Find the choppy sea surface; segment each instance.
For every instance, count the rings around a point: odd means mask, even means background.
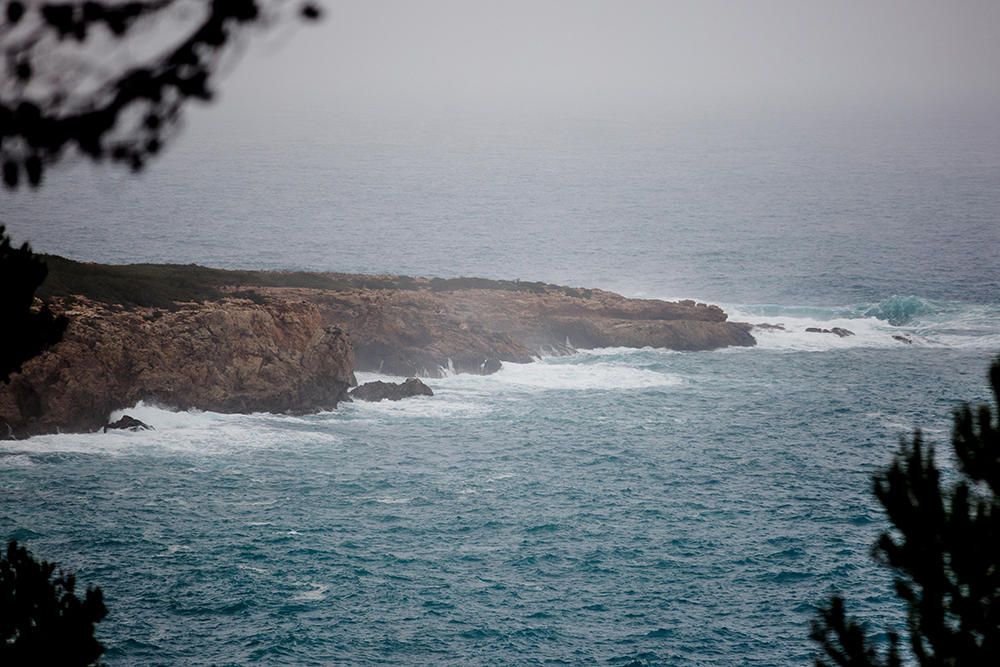
[[[870,492],[871,478],[915,426],[946,452],[952,411],[962,400],[985,401],[987,363],[1000,349],[1000,134],[994,124],[925,119],[922,124],[786,126],[752,132],[738,125],[656,129],[641,135],[610,123],[480,135],[454,128],[393,135],[361,131],[325,144],[293,135],[277,142],[235,144],[222,131],[191,138],[137,182],[81,168],[64,173],[39,195],[8,197],[3,214],[14,237],[31,239],[37,249],[88,260],[196,262],[213,265],[539,279],[657,297],[692,297],[721,303],[735,320],[784,324],[785,330],[761,332],[757,348],[694,353],[606,348],[512,365],[489,377],[454,375],[426,380],[436,395],[395,403],[347,403],[333,412],[306,416],[213,414],[142,405],[124,411],[156,426],[153,432],[46,436],[0,444],[0,534],[77,571],[81,582],[103,587],[111,614],[98,628],[110,664],[409,664],[804,665],[815,653],[806,636],[816,605],[836,589],[874,626],[902,625],[887,572],[870,560],[870,545],[886,523]],[[808,326],[849,328],[852,338],[803,332]]]

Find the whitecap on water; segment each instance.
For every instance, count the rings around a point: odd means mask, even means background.
[[[994,349],[1000,345],[1000,309],[996,306],[955,302],[936,302],[912,297],[891,297],[880,303],[825,307],[765,304],[724,306],[731,320],[782,325],[783,329],[768,330],[755,328],[752,332],[760,349],[787,351],[821,351],[851,348],[875,348],[930,347]],[[832,329],[838,327],[852,331],[855,335],[842,338],[834,334],[807,332],[807,328]],[[892,337],[901,336],[911,341],[910,345]]]
[[[133,407],[113,412],[110,418],[112,422],[127,414],[153,426],[153,430],[136,431],[116,430],[79,434],[60,434],[36,436],[25,440],[0,442],[0,450],[22,453],[70,453],[118,455],[190,454],[199,456],[227,453],[249,449],[335,443],[340,440],[330,429],[315,427],[330,419],[330,413],[312,416],[312,419],[262,413],[248,414],[226,414],[197,411],[176,411],[139,402]],[[288,438],[291,430],[295,432],[294,439]]]
[[[439,419],[444,418],[476,418],[487,414],[492,410],[484,401],[471,399],[467,396],[455,393],[439,392],[439,387],[432,384],[430,380],[425,380],[436,394],[432,397],[413,397],[398,401],[383,400],[378,402],[357,401],[350,404],[344,404],[338,409],[344,417],[354,417],[355,415],[383,417],[423,418]],[[388,378],[393,381],[398,378]]]
[[[493,399],[504,393],[518,394],[551,391],[606,391],[674,387],[685,384],[679,376],[638,366],[649,363],[649,354],[659,356],[662,351],[649,349],[607,348],[582,351],[569,356],[547,357],[528,363],[504,362],[502,369],[492,375],[447,374],[443,377],[422,379],[436,394],[432,397],[416,397],[400,401],[383,401],[375,403],[357,402],[346,407],[344,413],[401,417],[478,417],[492,412]],[[360,383],[378,380],[395,382],[401,379],[373,373],[357,373]]]
[[[163,558],[164,557],[170,557],[182,552],[191,552],[192,548],[186,545],[172,544],[173,545],[168,545],[165,551],[155,555],[155,557]]]
[[[645,347],[640,348],[620,347],[603,347],[605,348],[580,349],[577,351],[579,355],[598,357],[627,357],[639,355],[678,355],[683,354],[683,352],[661,348]]]
[[[374,502],[381,504],[387,504],[391,505],[400,504],[407,504],[411,502],[411,498],[377,497],[373,498]]]
[[[323,599],[330,588],[328,585],[316,583],[308,583],[303,585],[309,586],[309,590],[295,594],[291,599],[294,601],[318,601]]]
[[[0,454],[0,468],[21,468],[30,467],[35,465],[30,456],[22,454]]]
[[[823,351],[854,348],[899,348],[906,344],[891,337],[897,335],[907,336],[915,346],[926,345],[926,341],[914,335],[909,331],[900,329],[873,318],[854,319],[838,318],[823,320],[801,317],[784,316],[768,320],[735,312],[732,317],[736,321],[764,322],[783,325],[783,329],[770,330],[755,328],[752,333],[756,340],[758,349],[786,351]],[[832,333],[809,332],[809,328],[827,329],[840,328],[850,331],[855,335],[841,337]]]
[[[620,363],[603,362],[587,363],[573,363],[579,355],[571,357],[552,358],[529,364],[505,363],[503,369],[494,375],[499,385],[537,390],[614,390],[677,386],[683,384],[683,380],[677,376]]]

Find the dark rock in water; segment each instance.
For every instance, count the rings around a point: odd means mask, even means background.
[[[893,335],[892,338],[896,340],[905,344],[913,344],[913,340],[905,336],[899,335]]]
[[[483,375],[492,374],[502,369],[502,362],[498,359],[494,357],[485,360],[481,366],[481,371]]]
[[[830,329],[812,327],[808,327],[804,331],[814,333],[827,333],[836,335],[840,337],[846,337],[855,335],[855,333],[849,330],[843,328],[837,327]]]
[[[114,429],[134,431],[149,430],[155,430],[153,427],[139,420],[127,415],[125,415],[116,422],[106,424],[103,429],[105,433],[110,429]]]
[[[753,329],[758,329],[764,331],[785,331],[785,328],[783,324],[758,323],[753,325]]]
[[[417,378],[410,378],[402,383],[389,383],[381,381],[376,381],[363,384],[350,391],[350,397],[359,400],[376,402],[386,399],[395,401],[410,397],[423,395],[428,396],[433,396],[432,390],[425,384]]]

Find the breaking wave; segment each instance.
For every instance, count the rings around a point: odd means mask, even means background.
[[[906,296],[895,295],[876,304],[869,306],[864,312],[865,316],[885,321],[894,326],[901,326],[907,324],[917,317],[944,310],[942,306],[932,301],[914,295]]]
[[[901,346],[996,350],[1000,345],[1000,305],[973,304],[958,302],[936,301],[913,295],[905,296],[895,295],[878,302],[826,307],[761,304],[724,306],[731,320],[749,322],[755,325],[753,332],[760,348],[808,351],[818,351],[858,347],[873,348],[897,348]],[[831,330],[835,328],[849,331],[854,335],[840,336],[833,333],[810,332],[806,329]]]

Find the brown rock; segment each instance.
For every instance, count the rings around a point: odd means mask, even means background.
[[[417,396],[433,396],[433,391],[425,384],[417,378],[409,378],[403,383],[391,383],[380,381],[375,381],[363,384],[350,391],[351,398],[364,401],[375,402],[386,400],[397,401],[406,398]]]
[[[127,310],[85,300],[62,306],[71,322],[62,342],[26,365],[7,387],[0,385],[0,416],[17,437],[60,431],[96,431],[106,424],[109,413],[144,400],[179,409],[199,409],[222,412],[304,412],[335,408],[353,382],[354,359],[349,338],[342,330],[324,325],[316,305],[289,300],[262,305],[226,299],[215,302],[188,305],[175,311],[142,308]]]
[[[71,319],[64,341],[30,363],[0,391],[0,435],[99,430],[111,412],[145,400],[180,409],[194,408],[225,412],[304,412],[334,408],[354,384],[353,367],[406,376],[441,376],[445,369],[482,375],[498,371],[504,362],[527,363],[538,353],[567,354],[579,348],[615,346],[700,350],[755,345],[749,324],[730,322],[721,308],[692,301],[674,302],[628,298],[606,291],[470,278],[443,279],[325,274],[242,272],[168,265],[137,268],[82,264],[55,257],[50,263],[53,306]]]
[[[753,346],[756,342],[745,324],[730,322],[720,308],[690,301],[677,303],[629,298],[597,289],[566,293],[566,289],[538,289],[524,290],[472,288],[435,291],[416,278],[413,289],[346,289],[341,291],[295,288],[257,288],[271,299],[293,298],[308,300],[319,306],[325,321],[337,324],[351,333],[359,370],[374,371],[395,375],[440,377],[449,366],[457,372],[486,373],[497,367],[490,359],[527,364],[540,352],[562,354],[578,349],[609,346],[657,347],[681,350],[706,350],[732,346]]]
[[[132,431],[151,430],[155,430],[153,427],[143,422],[128,415],[123,415],[120,419],[115,422],[106,424],[103,429],[105,433],[109,430],[127,430]]]
[[[831,329],[812,327],[808,327],[804,331],[814,333],[825,333],[837,335],[839,337],[846,337],[855,335],[855,333],[849,330],[838,327],[834,327]]]

